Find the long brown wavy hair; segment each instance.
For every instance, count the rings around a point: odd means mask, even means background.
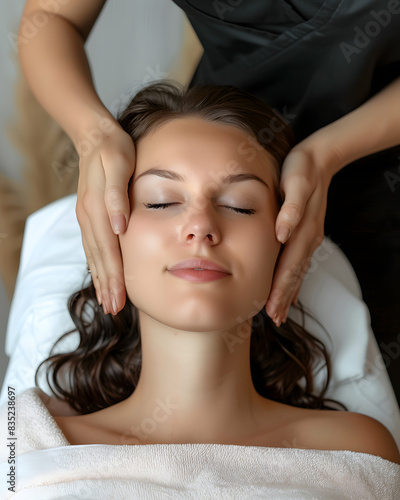
[[[95,412],[115,404],[129,397],[136,388],[140,376],[142,358],[141,341],[137,309],[128,298],[124,307],[116,316],[106,315],[97,303],[94,284],[88,286],[70,296],[68,303],[68,308],[76,328],[67,332],[56,341],[50,352],[50,356],[39,365],[35,374],[35,383],[38,387],[38,374],[42,365],[48,363],[46,378],[50,388],[56,397],[65,401],[80,414]],[[276,159],[275,188],[278,206],[282,205],[279,183],[280,169],[287,154],[295,142],[291,129],[271,107],[257,98],[232,86],[199,86],[186,90],[175,82],[162,81],[145,86],[118,116],[118,122],[136,144],[147,134],[167,121],[183,117],[198,117],[208,121],[234,126],[244,131]],[[265,398],[302,408],[338,410],[330,402],[347,409],[344,405],[332,399],[324,398],[331,376],[331,361],[324,344],[304,329],[304,309],[298,301],[302,317],[302,326],[290,319],[278,328],[268,316],[263,309],[253,317],[250,352],[252,380],[256,391]],[[78,347],[71,353],[54,353],[57,344],[73,332],[78,332],[80,339]],[[326,370],[325,384],[318,393],[315,387],[313,371],[322,360]]]

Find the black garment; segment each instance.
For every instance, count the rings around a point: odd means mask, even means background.
[[[247,91],[268,103],[290,123],[299,142],[320,128],[338,119],[358,107],[400,75],[400,0],[359,0],[355,2],[335,0],[318,1],[214,0],[172,0],[184,10],[204,48],[204,53],[190,84],[230,84]],[[400,146],[361,159],[342,169],[332,180],[329,190],[324,233],[335,241],[345,253],[354,268],[361,285],[364,300],[370,309],[372,327],[400,404]],[[378,365],[370,369],[380,370]],[[392,104],[400,107],[400,102]]]

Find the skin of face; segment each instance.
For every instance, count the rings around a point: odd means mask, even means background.
[[[265,304],[271,287],[274,268],[281,245],[276,239],[274,226],[278,211],[275,196],[273,156],[258,147],[251,156],[243,154],[244,146],[249,140],[249,134],[239,128],[194,117],[169,120],[145,136],[136,146],[136,167],[129,191],[131,214],[127,230],[120,238],[127,294],[132,302],[139,310],[140,321],[147,317],[176,331],[197,332],[219,332],[236,327],[256,314]],[[171,274],[169,269],[176,264],[189,258],[203,258],[216,262],[228,270],[230,275],[222,279],[206,282],[191,282]],[[155,175],[140,175],[151,169],[167,170],[183,176],[185,182]],[[225,176],[253,173],[270,186],[253,179],[223,184]],[[251,214],[239,213],[231,207],[255,211]],[[174,203],[164,208],[155,208],[148,205]]]

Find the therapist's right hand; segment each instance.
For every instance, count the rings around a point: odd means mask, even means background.
[[[117,234],[125,232],[129,221],[130,209],[128,194],[128,183],[135,170],[135,148],[132,138],[116,122],[111,131],[104,135],[99,143],[86,150],[78,151],[80,155],[76,213],[81,230],[83,245],[99,304],[103,306],[105,314],[111,313],[115,315],[124,307],[126,299],[126,292],[123,271],[122,258]]]

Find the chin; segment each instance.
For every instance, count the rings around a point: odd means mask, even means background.
[[[240,326],[243,322],[256,314],[255,307],[250,311],[248,307],[241,310],[238,304],[215,302],[217,301],[205,301],[193,300],[180,303],[177,307],[176,303],[172,304],[164,303],[158,307],[153,303],[151,308],[139,308],[140,311],[160,323],[177,330],[195,332],[209,332],[222,331],[237,328],[239,337],[241,332]]]

